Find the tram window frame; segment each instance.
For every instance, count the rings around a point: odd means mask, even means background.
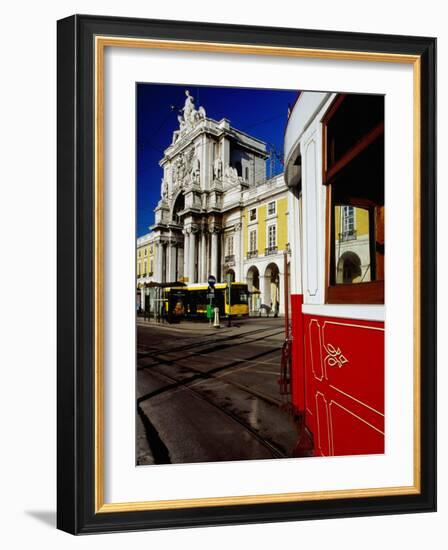
[[[380,146],[383,139],[383,163],[384,161],[384,95],[383,99],[383,114],[382,118],[355,138],[350,144],[338,157],[334,154],[335,148],[334,142],[329,144],[328,130],[329,124],[341,108],[347,106],[346,101],[350,94],[338,94],[322,120],[322,138],[323,152],[322,181],[326,188],[326,253],[325,264],[326,284],[325,303],[384,304],[384,197],[382,203],[372,200],[360,199],[347,193],[341,200],[340,195],[344,195],[343,182],[344,170],[349,169],[371,147]],[[369,234],[372,242],[371,249],[371,269],[375,270],[378,262],[379,274],[378,279],[369,282],[347,283],[336,283],[334,279],[336,275],[335,262],[335,239],[334,214],[336,206],[350,206],[369,209]],[[378,243],[379,237],[383,239],[382,245],[383,249],[382,261],[376,261],[377,251],[375,247]],[[381,195],[377,189],[372,188],[372,196]],[[384,196],[384,169],[383,168],[382,191]],[[378,224],[379,219],[382,225]]]

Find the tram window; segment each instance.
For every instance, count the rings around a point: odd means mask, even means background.
[[[375,213],[371,209],[358,207],[351,205],[334,205],[333,215],[334,225],[333,232],[334,244],[334,270],[332,278],[334,284],[354,284],[373,281],[377,279],[376,258],[376,251],[371,250],[377,245],[374,233],[374,226],[371,222],[372,217]]]
[[[371,132],[384,122],[384,96],[376,95],[369,96],[361,94],[340,94],[336,99],[332,107],[329,112],[329,117],[326,126],[327,149],[326,162],[326,169],[331,170],[348,152]]]
[[[327,303],[384,303],[384,151],[383,98],[376,96],[346,96],[337,97],[323,122],[326,153],[324,161],[324,182],[327,186],[327,198],[329,205],[327,212],[328,238]]]

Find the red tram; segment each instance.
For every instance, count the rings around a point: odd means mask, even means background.
[[[302,420],[303,429],[295,455],[313,454],[323,456],[384,453],[384,447],[384,198],[384,96],[301,92],[290,114],[285,134],[285,179],[290,191],[289,206],[291,262],[289,267],[290,281],[291,327],[287,345],[289,352],[289,368],[285,370],[282,382],[289,395],[292,407]]]

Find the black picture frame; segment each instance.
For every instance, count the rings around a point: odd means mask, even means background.
[[[436,125],[436,42],[434,38],[202,23],[75,15],[58,21],[57,31],[58,151],[57,159],[58,197],[58,358],[57,407],[58,425],[57,490],[58,494],[57,527],[73,534],[152,529],[363,516],[435,511],[436,505]],[[94,290],[95,268],[95,245],[94,168],[95,164],[94,89],[94,40],[97,35],[235,44],[413,55],[420,57],[421,65],[421,228],[421,310],[420,325],[421,347],[421,440],[421,491],[416,494],[238,505],[95,513],[95,410],[94,341],[95,301]]]

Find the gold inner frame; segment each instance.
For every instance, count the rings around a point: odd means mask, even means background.
[[[95,59],[95,280],[95,347],[94,351],[95,385],[95,469],[95,499],[94,503],[95,513],[172,509],[214,506],[306,501],[419,494],[421,490],[420,408],[421,404],[420,379],[421,360],[420,353],[420,280],[421,258],[420,242],[421,140],[421,61],[420,56],[382,53],[372,53],[337,50],[312,49],[204,42],[125,38],[106,36],[96,36],[94,45]],[[130,48],[148,48],[185,51],[280,56],[321,59],[413,64],[413,165],[414,233],[413,298],[414,333],[413,369],[414,477],[412,486],[354,489],[255,495],[217,497],[114,503],[104,503],[104,328],[103,323],[104,257],[104,52],[107,46]]]

